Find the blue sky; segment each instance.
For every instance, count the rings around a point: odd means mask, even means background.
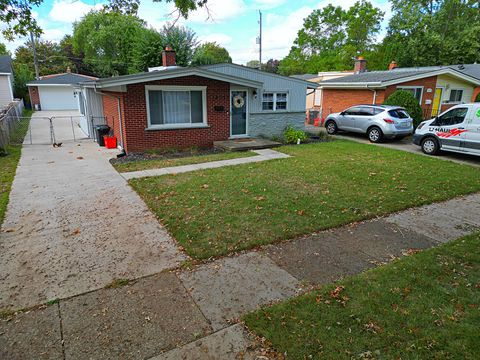
[[[304,0],[300,1],[276,0],[209,0],[210,20],[206,10],[201,9],[191,14],[188,20],[180,19],[178,23],[189,27],[195,30],[200,41],[215,41],[225,47],[230,53],[234,62],[244,64],[251,59],[258,59],[258,47],[255,43],[255,39],[258,35],[258,9],[263,12],[263,56],[264,62],[270,58],[280,59],[287,55],[298,30],[302,27],[303,19],[315,9],[320,8],[331,2],[348,9],[356,0],[345,0],[340,3],[328,0]],[[43,39],[58,41],[66,34],[70,34],[72,30],[72,23],[94,8],[102,5],[103,1],[85,0],[47,0],[39,7],[34,9],[36,18],[44,31]],[[151,27],[160,28],[167,22],[171,21],[176,17],[171,13],[174,9],[171,4],[154,2],[150,0],[141,0],[138,16],[146,21]],[[386,12],[386,18],[384,22],[384,29],[390,14],[390,7],[387,0],[373,0],[372,3]],[[23,43],[26,39],[19,39],[10,43],[0,38],[12,52],[15,48]]]

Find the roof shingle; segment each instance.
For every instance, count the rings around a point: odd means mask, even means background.
[[[62,74],[57,74],[49,75],[42,77],[38,80],[30,81],[28,85],[72,85],[78,84],[85,81],[92,80],[96,80],[96,78],[80,74],[72,73],[64,73]]]

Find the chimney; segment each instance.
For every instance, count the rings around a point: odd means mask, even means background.
[[[354,73],[361,73],[366,71],[367,69],[366,64],[367,66],[366,61],[363,56],[360,56],[355,59],[354,68]]]
[[[66,72],[69,73],[71,73],[71,70],[70,66],[67,66]]]
[[[169,46],[167,46],[162,52],[162,64],[164,67],[175,66],[176,64],[176,55],[174,50]]]
[[[397,61],[392,60],[390,64],[389,65],[388,69],[391,70],[392,70],[398,67],[397,63],[395,62]]]

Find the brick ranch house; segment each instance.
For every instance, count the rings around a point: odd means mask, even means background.
[[[461,103],[474,102],[480,91],[480,64],[473,64],[408,68],[398,68],[395,62],[391,63],[388,71],[367,71],[366,61],[360,56],[355,62],[355,74],[348,76],[323,81],[319,83],[322,95],[320,110],[321,118],[325,118],[328,114],[342,111],[349,107],[360,104],[382,104],[385,99],[397,89],[409,91],[417,98],[423,110],[425,120],[429,119],[452,106]]]
[[[149,72],[101,79],[82,83],[79,91],[85,99],[86,108],[80,111],[89,116],[98,116],[101,110],[118,141],[120,146],[127,152],[141,152],[149,149],[203,147],[212,147],[214,141],[246,137],[269,137],[281,135],[287,125],[304,129],[306,93],[307,88],[315,89],[317,85],[301,80],[268,73],[234,64],[221,64],[199,67],[179,67],[175,65],[175,52],[168,48],[162,53],[163,66],[149,69]],[[93,93],[97,96],[97,101],[90,101]],[[99,96],[102,107],[98,110]],[[90,104],[96,104],[97,111]]]

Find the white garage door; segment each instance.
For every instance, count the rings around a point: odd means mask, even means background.
[[[42,110],[78,110],[78,102],[74,94],[74,89],[69,86],[39,86],[39,92],[40,102]]]

